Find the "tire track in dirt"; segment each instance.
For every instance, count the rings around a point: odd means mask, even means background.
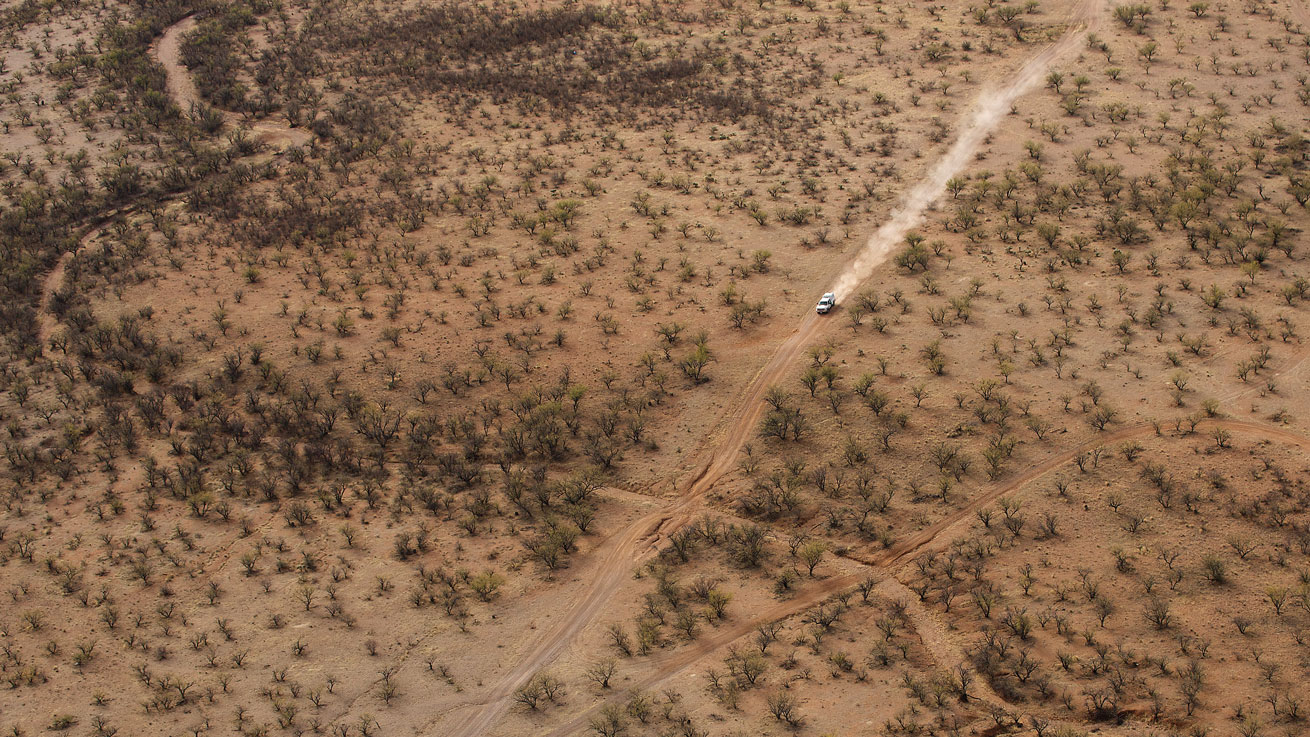
[[[1036,480],[1074,459],[1080,453],[1122,441],[1154,434],[1156,430],[1153,424],[1139,424],[1091,439],[1073,448],[1055,453],[1017,477],[1005,481],[950,515],[891,548],[869,557],[850,555],[846,557],[874,572],[894,576],[898,567],[917,554],[948,544],[964,525],[968,524],[976,511]],[[850,590],[870,575],[869,570],[832,577],[802,590],[795,596],[758,612],[754,617],[724,626],[682,650],[650,658],[647,662],[652,670],[630,688],[645,691],[659,686],[703,658],[753,632],[760,626],[792,617],[820,603],[835,594]],[[1243,420],[1206,420],[1197,427],[1224,429],[1234,433],[1292,445],[1310,451],[1310,437],[1286,429]],[[619,700],[623,696],[616,694],[577,715],[567,723],[547,733],[549,737],[568,737],[585,728],[602,706]],[[948,652],[949,641],[934,645],[942,652]]]
[[[945,672],[965,672],[972,680],[965,689],[966,701],[1019,716],[1015,710],[1023,707],[1005,700],[993,689],[989,681],[979,673],[964,650],[950,632],[950,626],[942,620],[936,611],[926,606],[908,587],[895,577],[889,577],[879,582],[875,590],[885,599],[902,603],[911,626],[938,670]],[[978,715],[971,726],[960,731],[965,734],[986,734],[989,727],[990,715]],[[1085,723],[1057,719],[1048,719],[1049,726],[1070,729],[1069,734],[1077,734],[1086,727]]]
[[[960,668],[973,677],[972,689],[965,689],[966,698],[1007,709],[1010,704],[997,694],[986,679],[979,676],[969,659],[949,632],[948,625],[941,620],[936,612],[925,605],[907,586],[894,576],[889,576],[879,582],[875,590],[885,599],[902,603],[905,608],[905,614],[921,643],[939,670],[948,671]]]
[[[1310,357],[1310,343],[1301,345],[1300,350],[1293,352],[1289,359],[1290,363],[1282,368],[1271,373],[1268,379],[1261,380],[1258,376],[1255,383],[1264,384],[1272,379],[1281,378],[1293,378],[1300,374],[1301,370]],[[1220,402],[1233,402],[1244,397],[1261,391],[1263,387],[1258,385],[1245,388],[1238,388],[1215,398]]]
[[[1066,464],[1082,453],[1124,441],[1153,435],[1158,432],[1155,424],[1143,423],[1122,428],[1114,432],[1097,436],[1074,447],[1052,455],[1018,476],[1007,480],[984,494],[979,495],[947,517],[895,545],[883,554],[867,562],[885,568],[895,568],[912,556],[930,549],[943,542],[942,536],[950,529],[971,519],[975,512]],[[1198,424],[1197,428],[1224,429],[1234,433],[1287,444],[1310,450],[1310,437],[1279,427],[1245,420],[1223,419],[1209,419]]]
[[[182,36],[196,25],[195,16],[188,16],[168,27],[151,48],[151,54],[165,70],[167,91],[185,114],[202,102],[190,73],[181,62],[181,48]],[[59,323],[49,311],[51,300],[63,280],[67,267],[71,260],[104,230],[113,219],[125,213],[113,211],[100,217],[79,240],[77,248],[64,254],[42,282],[42,296],[38,312],[38,344],[44,348]],[[233,121],[234,115],[223,113],[232,123],[248,126],[258,139],[266,143],[283,142],[290,145],[305,145],[312,138],[307,130],[264,123],[249,124],[239,120]]]
[[[513,693],[553,660],[595,619],[633,567],[651,556],[665,537],[689,523],[704,507],[704,494],[734,466],[738,453],[753,432],[763,412],[763,393],[785,376],[786,370],[819,331],[820,321],[814,313],[808,314],[747,386],[705,466],[666,509],[649,514],[616,536],[617,541],[584,597],[518,664],[501,678],[483,707],[468,715],[448,733],[452,737],[478,737],[491,728],[510,707]],[[920,223],[927,208],[944,192],[947,181],[966,166],[977,149],[1009,110],[1013,101],[1039,83],[1051,62],[1075,46],[1099,22],[1106,0],[1085,0],[1076,8],[1068,30],[1020,68],[1005,87],[982,94],[971,111],[969,121],[947,153],[906,196],[899,207],[840,272],[831,291],[847,294],[871,275],[910,229]],[[854,584],[846,581],[815,589],[804,597],[820,597]],[[768,610],[794,611],[795,599]]]

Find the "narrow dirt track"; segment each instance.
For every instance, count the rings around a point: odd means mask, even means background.
[[[122,215],[124,211],[114,210],[98,217],[78,240],[77,247],[63,255],[52,270],[46,274],[42,282],[41,300],[38,310],[38,334],[39,346],[44,350],[58,325],[58,321],[50,309],[54,294],[59,288],[63,281],[69,264],[73,258],[90,244],[109,224]]]
[[[877,557],[870,562],[885,568],[894,568],[910,557],[948,541],[945,534],[950,529],[970,522],[975,512],[1070,462],[1080,454],[1123,441],[1154,435],[1157,431],[1153,424],[1140,424],[1122,428],[1115,432],[1099,435],[1071,449],[1062,451],[1031,467],[1022,474],[994,487],[986,493],[979,495],[953,514],[892,547],[883,555]],[[1202,422],[1197,428],[1225,429],[1236,434],[1292,445],[1310,450],[1310,437],[1279,427],[1242,420],[1214,419]]]
[[[833,290],[840,295],[850,294],[887,260],[893,250],[901,246],[906,233],[921,223],[927,210],[944,192],[948,181],[962,171],[973,160],[975,152],[988,138],[1010,110],[1015,101],[1041,84],[1050,65],[1058,58],[1077,49],[1086,35],[1099,27],[1104,15],[1106,0],[1084,0],[1074,11],[1064,34],[1029,60],[1000,88],[984,90],[978,97],[956,139],[948,150],[903,198],[901,204],[868,240],[864,248],[846,267],[837,279]]]
[[[716,445],[710,460],[666,508],[641,518],[597,550],[606,560],[585,596],[515,667],[503,676],[477,710],[467,715],[448,734],[452,737],[478,737],[491,729],[510,707],[513,693],[553,660],[595,619],[635,566],[653,555],[663,539],[692,520],[704,508],[705,493],[735,465],[739,451],[754,431],[763,411],[763,394],[784,377],[788,369],[817,334],[822,324],[815,314],[808,314],[747,386]],[[1005,87],[981,94],[956,142],[863,247],[843,268],[834,282],[837,294],[849,294],[881,265],[906,233],[920,222],[927,208],[944,192],[946,182],[966,166],[977,149],[1007,113],[1013,101],[1039,83],[1051,62],[1076,47],[1101,17],[1106,0],[1085,0],[1076,10],[1066,33],[1022,66]],[[773,606],[754,621],[768,621],[788,616],[834,592],[855,584],[842,578],[834,579],[791,600]],[[680,669],[704,654],[752,630],[755,624],[725,628],[687,651],[676,655],[669,667]],[[649,677],[660,681],[668,676],[662,667]]]
[[[201,101],[196,87],[190,73],[181,62],[181,48],[182,36],[195,27],[196,21],[193,16],[188,16],[167,28],[155,45],[153,51],[157,61],[164,67],[167,77],[167,88],[170,95],[184,112],[188,112]]]

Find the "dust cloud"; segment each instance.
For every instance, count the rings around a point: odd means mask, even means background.
[[[987,89],[980,93],[962,130],[948,151],[906,195],[887,221],[882,224],[836,279],[830,291],[836,292],[839,300],[844,300],[881,265],[902,242],[907,233],[919,225],[927,211],[942,194],[948,181],[960,173],[974,156],[978,149],[1010,110],[1013,102],[1040,84],[1052,62],[1082,41],[1099,15],[1097,11],[1102,2],[1086,4],[1075,27],[1026,63],[1003,88]]]

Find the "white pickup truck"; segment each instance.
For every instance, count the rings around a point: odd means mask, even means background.
[[[835,306],[836,298],[835,293],[824,293],[817,305],[816,310],[818,314],[826,314]]]

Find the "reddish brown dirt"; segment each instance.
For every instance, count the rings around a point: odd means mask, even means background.
[[[763,397],[768,388],[779,383],[821,329],[823,322],[811,312],[779,347],[748,386],[713,446],[711,458],[668,507],[646,516],[613,537],[598,552],[606,560],[586,594],[563,621],[543,637],[536,647],[497,683],[479,709],[464,718],[451,733],[455,737],[474,737],[488,731],[510,707],[513,693],[562,652],[577,635],[598,616],[633,567],[655,554],[664,538],[689,523],[702,510],[705,495],[734,465],[741,449],[755,431],[763,411]],[[907,196],[899,210],[840,271],[835,281],[838,291],[850,292],[888,257],[892,246],[918,223],[923,213],[944,190],[946,184],[964,165],[1009,108],[1011,102],[1037,84],[1053,61],[1076,47],[1103,15],[1105,0],[1089,0],[1080,5],[1068,31],[1022,67],[1006,87],[985,93],[971,111],[969,123],[946,155]],[[709,652],[749,632],[761,622],[772,621],[800,611],[832,593],[855,584],[850,577],[835,578],[797,598],[776,605],[751,622],[726,629],[688,651],[674,655],[668,666],[660,666],[638,686],[644,687],[664,679]],[[936,533],[926,531],[914,539],[918,548],[930,542]],[[576,721],[554,734],[567,734],[586,723]],[[901,555],[887,562],[896,563]]]

